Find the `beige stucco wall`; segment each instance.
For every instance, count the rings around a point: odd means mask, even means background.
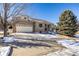
[[[48,27],[49,23],[45,23],[36,22],[35,25],[35,31],[37,32],[41,32],[39,31],[44,32],[48,32],[49,28]],[[42,24],[42,27],[39,27],[39,24]],[[52,29],[52,26],[50,26],[50,29]],[[45,31],[45,28],[47,28],[47,31]],[[46,24],[47,26],[44,25]]]
[[[41,32],[39,31],[44,32],[44,28],[45,28],[44,24],[40,23],[35,23],[35,32]],[[39,24],[42,24],[42,27],[39,27]]]

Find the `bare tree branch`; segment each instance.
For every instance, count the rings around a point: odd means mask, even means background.
[[[8,25],[8,20],[11,16],[12,17],[16,16],[21,13],[24,8],[24,4],[16,4],[6,3],[2,3],[4,4],[0,5],[1,7],[0,12],[0,16],[1,22],[4,28],[4,37],[7,36],[7,32],[8,28],[7,29]]]
[[[8,14],[8,18],[14,16],[14,15],[18,15],[24,8],[24,7],[23,3],[22,5],[19,5],[15,6],[11,12],[9,11],[11,10],[7,11],[11,13]]]

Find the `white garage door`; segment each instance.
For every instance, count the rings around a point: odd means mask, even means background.
[[[24,26],[20,25],[22,26],[17,26],[16,28],[16,32],[33,32],[33,30],[32,26]]]

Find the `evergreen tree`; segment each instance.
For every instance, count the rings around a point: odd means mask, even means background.
[[[72,36],[76,33],[74,32],[77,32],[77,28],[78,28],[77,24],[77,20],[75,15],[74,15],[72,11],[68,10],[65,10],[61,15],[59,18],[58,29],[58,33],[63,35]]]

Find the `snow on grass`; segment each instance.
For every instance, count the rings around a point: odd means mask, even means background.
[[[0,56],[8,56],[10,52],[11,48],[9,45],[8,47],[4,47],[0,48]]]
[[[77,38],[79,38],[79,34],[77,34],[73,35]]]
[[[13,37],[4,37],[3,40],[3,42],[15,42],[16,39]]]
[[[47,56],[74,56],[72,55],[77,56],[79,56],[79,42],[77,42],[73,40],[64,39],[62,40],[58,40],[57,43],[62,45],[62,46],[66,47],[66,48],[59,50],[55,52],[50,52],[52,53],[47,54]]]
[[[57,35],[44,34],[35,33],[37,34],[33,33],[13,33],[12,35],[17,36],[15,37],[20,37],[27,38],[27,37],[31,38],[29,37],[34,38],[40,38],[38,39],[42,38],[49,39],[53,38],[57,38]]]
[[[79,42],[77,42],[73,40],[64,39],[62,40],[57,41],[59,45],[60,43],[61,45],[66,47],[66,48],[70,50],[74,53],[76,53],[74,54],[79,56]]]
[[[60,43],[61,45],[67,47],[65,48],[74,49],[72,50],[78,49],[79,51],[79,42],[77,42],[73,40],[70,40],[65,39],[57,41],[59,45]]]
[[[63,39],[63,40],[56,41],[59,42],[57,43],[62,45],[64,45],[62,46],[68,47],[74,43],[76,43],[72,40]]]

